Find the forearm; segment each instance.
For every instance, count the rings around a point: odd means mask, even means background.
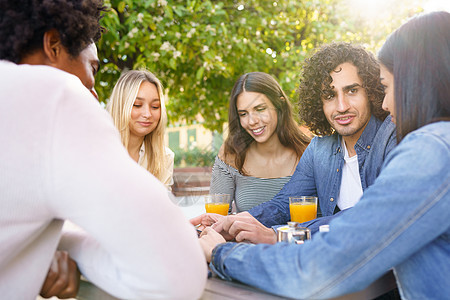
[[[369,284],[393,267],[404,263],[412,256],[432,243],[448,230],[450,205],[448,201],[448,178],[442,178],[442,174],[448,174],[444,162],[448,162],[448,150],[432,148],[418,151],[417,147],[406,145],[395,156],[382,173],[373,186],[367,189],[359,203],[330,223],[330,232],[317,234],[303,245],[291,245],[279,243],[274,246],[262,245],[237,244],[218,245],[214,251],[212,262],[216,271],[226,278],[232,278],[268,291],[288,297],[299,298],[321,298],[334,297],[356,291]],[[421,153],[429,153],[432,149],[436,157],[440,158],[439,163],[435,162],[436,158]],[[426,189],[419,183],[427,183]],[[413,157],[415,162],[413,166],[410,162]]]

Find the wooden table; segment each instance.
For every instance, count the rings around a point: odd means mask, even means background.
[[[267,300],[273,300],[288,299],[282,297],[276,296],[243,284],[236,282],[231,282],[222,280],[216,277],[208,278],[204,292],[200,299],[201,300],[227,300],[232,299],[241,300],[258,300],[262,299]],[[396,287],[396,282],[392,270],[377,280],[364,290],[333,299],[340,300],[351,300],[372,299],[392,290]],[[106,293],[87,281],[83,280],[80,285],[80,289],[78,294],[77,299],[82,300],[89,300],[93,299],[98,300],[114,300],[118,299]]]

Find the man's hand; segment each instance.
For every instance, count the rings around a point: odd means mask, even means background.
[[[45,298],[49,298],[55,296],[63,299],[76,297],[80,282],[80,274],[75,261],[71,259],[66,251],[56,251],[46,278],[39,295]]]
[[[210,227],[206,227],[203,231],[200,237],[199,241],[202,248],[204,252],[205,257],[208,263],[211,261],[211,257],[213,249],[219,244],[224,243],[226,242],[222,235],[221,235]]]
[[[237,242],[241,242],[245,241],[257,244],[257,243],[276,244],[276,235],[273,229],[266,227],[257,220],[251,215],[247,212],[243,212],[236,215],[230,215],[212,225],[213,229],[221,233],[223,232],[228,233],[229,236],[234,238]]]

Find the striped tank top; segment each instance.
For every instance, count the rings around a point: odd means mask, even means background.
[[[288,176],[276,178],[262,178],[249,176],[245,176],[239,173],[238,170],[222,161],[217,155],[213,167],[210,188],[210,194],[231,194],[231,201],[235,203],[237,213],[246,211],[260,204],[271,200],[283,187],[290,179],[292,176]]]

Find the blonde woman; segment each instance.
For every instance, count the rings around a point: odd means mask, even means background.
[[[151,173],[163,183],[170,190],[173,183],[173,172],[174,154],[169,148],[164,146],[164,136],[167,117],[162,84],[151,72],[144,70],[133,70],[121,75],[114,88],[108,105],[108,109],[120,133],[122,142],[132,159],[137,162]]]

